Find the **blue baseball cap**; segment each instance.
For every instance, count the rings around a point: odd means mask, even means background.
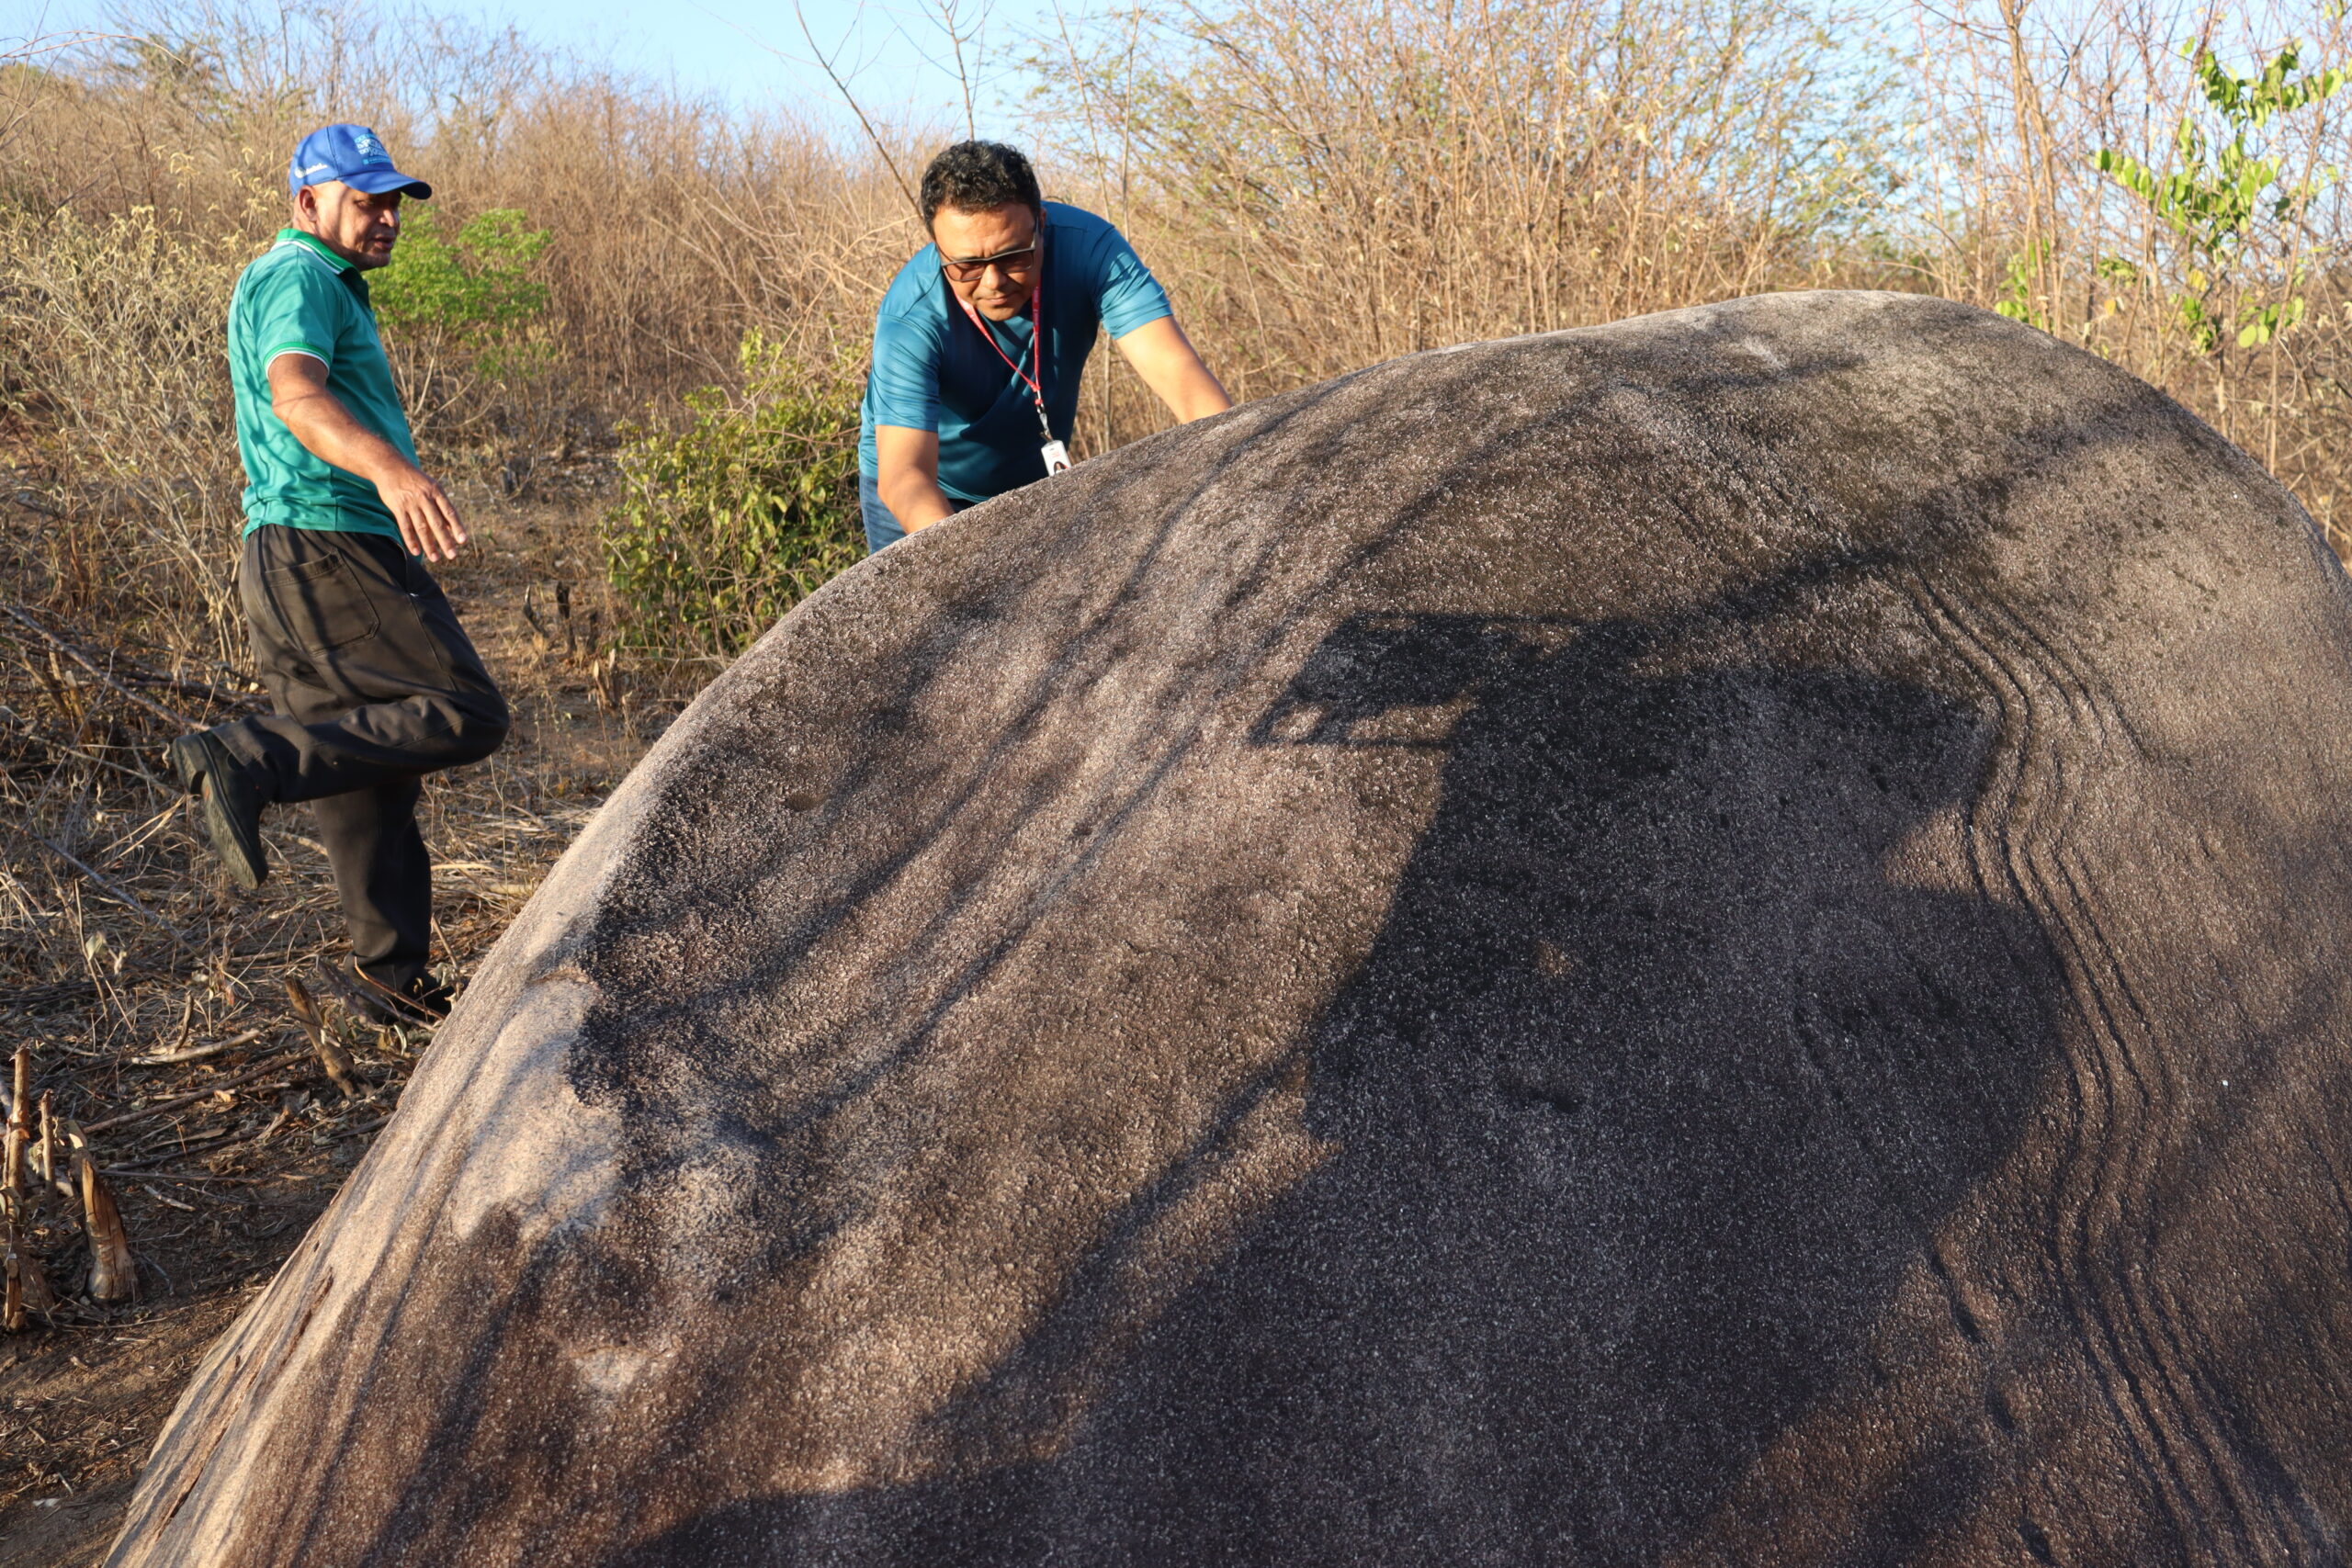
[[[334,180],[376,196],[395,190],[416,199],[431,199],[431,186],[397,171],[380,138],[371,129],[351,124],[334,124],[311,131],[300,141],[289,164],[288,187],[290,196],[307,186]]]

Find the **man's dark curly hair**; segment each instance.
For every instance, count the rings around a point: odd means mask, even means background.
[[[925,171],[920,186],[919,206],[927,229],[942,206],[968,213],[1014,204],[1039,210],[1042,201],[1038,181],[1025,154],[1007,144],[985,141],[967,141],[952,144],[937,153]]]

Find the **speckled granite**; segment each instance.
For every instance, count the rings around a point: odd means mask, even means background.
[[[634,1568],[660,1565],[1724,1565],[2338,1562],[2352,1534],[2352,997],[2337,946],[2352,915],[2352,650],[2345,579],[2286,493],[2175,404],[2096,359],[1990,315],[1916,297],[1782,296],[1408,358],[1140,443],[889,549],[814,596],[710,688],[606,807],[496,951],[350,1188],[199,1374],[148,1470],[113,1564]]]

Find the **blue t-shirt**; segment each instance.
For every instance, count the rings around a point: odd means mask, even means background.
[[[1007,322],[987,322],[978,330],[956,300],[942,272],[937,246],[928,244],[901,269],[888,288],[877,314],[872,365],[862,406],[861,468],[867,478],[879,475],[875,429],[885,424],[939,434],[941,488],[954,498],[975,502],[1046,477],[1031,390],[1006,362],[1008,358],[1035,376],[1040,368],[1023,360],[1035,328],[1033,309]],[[1061,203],[1046,202],[1042,288],[1045,321],[1042,384],[1050,427],[1057,438],[1068,441],[1079,401],[1082,369],[1101,325],[1115,339],[1173,312],[1164,293],[1116,228],[1102,219]],[[980,334],[991,329],[1003,358]]]

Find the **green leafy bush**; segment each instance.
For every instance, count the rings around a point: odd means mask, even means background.
[[[2175,296],[2174,307],[2199,354],[2214,354],[2233,316],[2222,296],[2233,288],[2237,262],[2261,222],[2288,223],[2307,209],[2335,172],[2319,169],[2300,182],[2289,182],[2285,156],[2258,149],[2253,141],[2271,120],[2330,99],[2347,84],[2343,67],[2301,71],[2301,46],[2290,42],[2253,76],[2238,76],[2200,43],[2183,46],[2206,103],[2229,134],[2226,140],[2201,130],[2193,114],[2183,114],[2175,133],[2172,165],[2161,171],[2128,155],[2102,147],[2094,157],[2095,166],[2141,199],[2172,236],[2186,265],[2187,290]],[[2291,292],[2284,299],[2241,299],[2233,314],[2239,345],[2251,348],[2268,343],[2301,320],[2306,300]],[[2290,291],[2303,282],[2299,265],[2286,280]]]
[[[547,230],[532,230],[521,209],[504,209],[485,211],[466,221],[452,238],[445,237],[432,208],[413,204],[402,212],[402,231],[392,260],[371,283],[371,298],[380,321],[396,332],[436,334],[455,345],[476,350],[500,347],[521,334],[546,310],[549,290],[531,275],[550,237]]]
[[[538,276],[550,236],[514,208],[482,211],[454,230],[429,207],[411,204],[402,209],[402,232],[391,262],[371,280],[371,297],[413,426],[431,461],[469,451],[489,460],[509,494],[520,491],[539,458],[560,440],[565,424],[566,387],[557,371],[565,357],[548,317],[551,290]]]
[[[857,500],[858,384],[851,367],[841,363],[816,367],[788,355],[753,333],[739,347],[745,385],[739,395],[707,387],[687,399],[694,422],[681,432],[632,430],[618,457],[626,495],[609,514],[605,544],[608,578],[630,614],[629,638],[640,649],[727,657],[740,651],[799,600],[863,556],[865,543]]]

